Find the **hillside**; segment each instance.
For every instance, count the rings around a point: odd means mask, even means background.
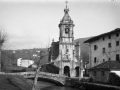
[[[75,43],[79,42],[80,44],[81,49],[80,47],[81,50],[81,57],[84,63],[85,62],[89,62],[89,45],[88,45],[83,42],[90,38],[91,37],[87,37],[89,38],[79,38],[74,40]],[[78,54],[80,52],[77,51],[76,53]]]
[[[3,51],[7,53],[7,57],[8,55],[13,61],[17,61],[18,58],[28,59],[36,61],[35,62],[35,63],[39,63],[38,62],[40,59],[40,51],[45,51],[45,55],[43,63],[47,63],[48,61],[48,57],[49,53],[48,55],[48,49],[44,48],[43,49],[41,48],[36,48],[32,49],[28,49],[16,50],[4,50],[6,51]]]
[[[42,63],[40,64],[44,64],[49,62],[49,52],[47,48],[36,48],[32,49],[28,49],[16,50],[4,50],[3,54],[2,52],[2,58],[3,56],[2,60],[6,62],[6,63],[3,64],[7,65],[5,64],[9,62],[12,64],[10,65],[15,65],[17,63],[17,59],[20,58],[34,60],[36,64],[37,62],[37,65],[40,59],[40,51],[45,51],[44,56],[42,60]],[[80,39],[75,39],[74,41],[75,43],[80,42],[81,50],[81,57],[84,62],[88,62],[89,60],[89,46],[83,43],[84,41],[88,39],[89,38],[78,38]],[[76,53],[78,54],[79,53],[76,49]]]

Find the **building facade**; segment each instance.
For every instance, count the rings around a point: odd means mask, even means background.
[[[85,41],[85,43],[89,43],[89,68],[91,68],[102,63],[106,61],[120,61],[120,29],[118,28],[114,30],[113,31],[102,34],[91,38]]]
[[[26,67],[28,67],[34,63],[34,61],[32,60],[24,59],[20,58],[18,59],[17,60],[17,66]]]
[[[120,28],[118,28],[114,30],[100,35],[93,37],[85,41],[85,43],[89,43],[89,76],[93,78],[94,81],[105,82],[107,82],[108,81],[109,73],[114,70],[117,71],[115,70],[119,71],[120,69],[120,61],[119,63],[120,59]]]
[[[79,63],[75,56],[76,56],[75,53],[75,47],[74,38],[74,34],[73,27],[74,29],[74,24],[70,17],[68,11],[69,13],[69,10],[67,6],[66,7],[64,10],[64,15],[61,21],[60,20],[59,29],[60,29],[59,40],[58,42],[54,42],[52,43],[52,47],[51,54],[52,52],[51,61],[52,61],[56,62],[54,64],[60,68],[59,73],[60,74],[64,74],[68,76],[73,77],[79,76]],[[54,52],[54,56],[53,54]],[[55,49],[56,48],[58,49]]]

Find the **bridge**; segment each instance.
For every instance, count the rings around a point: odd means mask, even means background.
[[[45,79],[49,81],[51,81],[57,84],[61,85],[65,85],[66,79],[68,79],[70,78],[64,75],[55,74],[46,72],[39,72],[38,74],[38,78]],[[11,75],[20,75],[27,79],[34,78],[35,76],[35,72],[21,72],[17,73],[0,73],[1,74],[5,74],[8,75],[6,74]]]

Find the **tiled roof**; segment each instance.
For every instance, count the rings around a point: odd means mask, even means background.
[[[99,38],[107,35],[113,34],[119,32],[120,32],[120,28],[116,28],[116,29],[106,33],[101,34],[97,36],[95,36],[89,39],[84,42],[85,43],[93,42],[94,41],[99,40]]]
[[[105,62],[100,64],[96,66],[89,69],[89,71],[94,70],[104,69],[107,70],[115,70],[120,69],[120,61],[107,61]]]

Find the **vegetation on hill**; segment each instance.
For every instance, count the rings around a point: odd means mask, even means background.
[[[36,64],[39,62],[40,58],[40,51],[45,51],[45,53],[43,54],[45,54],[43,59],[45,59],[41,62],[45,63],[48,63],[49,53],[48,49],[46,48],[35,48],[33,49],[29,49],[15,50],[6,50],[2,51],[2,61],[3,65],[7,64],[8,63],[11,65],[15,65],[16,67],[17,63],[17,59],[20,58],[25,59],[34,60]]]
[[[50,58],[49,53],[50,55],[49,50],[48,48],[32,48],[34,49],[29,49],[15,50],[6,50],[2,51],[2,54],[1,61],[2,59],[1,63],[3,68],[7,67],[6,66],[10,67],[8,66],[17,66],[17,59],[20,58],[32,60],[34,60],[37,65],[40,59],[40,51],[44,51],[45,52],[44,54],[44,58],[43,56],[42,61],[41,65],[42,64],[48,63]],[[81,38],[74,40],[75,43],[79,42],[80,43],[81,51],[81,59],[82,59],[84,63],[89,61],[89,46],[85,44],[84,45],[84,41],[88,39],[89,38]],[[76,52],[77,54],[80,52]]]
[[[84,43],[84,40],[85,42],[88,38],[89,39],[89,37],[87,38],[80,38],[73,41],[76,43],[80,43],[80,47],[81,51],[80,54],[81,54],[80,58],[82,59],[84,64],[86,63],[84,62],[88,63],[89,61],[89,45]],[[78,49],[76,53],[77,53],[78,56],[79,51],[78,53]]]

